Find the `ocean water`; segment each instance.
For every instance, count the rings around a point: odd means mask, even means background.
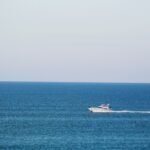
[[[150,150],[150,84],[129,84],[95,83],[38,83],[4,82],[0,82],[0,150],[75,150],[146,150]],[[110,103],[113,109],[119,111],[118,113],[90,113],[87,108],[91,106],[96,106],[102,103]],[[121,110],[126,110],[127,112],[122,113]]]

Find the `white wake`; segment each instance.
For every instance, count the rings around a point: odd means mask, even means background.
[[[137,113],[146,114],[150,114],[150,111],[139,111],[125,110],[119,110],[117,111],[110,111],[110,113]]]

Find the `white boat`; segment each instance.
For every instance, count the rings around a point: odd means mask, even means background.
[[[100,106],[96,107],[91,107],[87,109],[91,112],[112,112],[112,110],[109,104],[101,104]]]

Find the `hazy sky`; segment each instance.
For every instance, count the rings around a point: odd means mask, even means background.
[[[75,81],[102,82],[150,82],[150,0],[0,0],[0,81],[70,81],[77,82]]]

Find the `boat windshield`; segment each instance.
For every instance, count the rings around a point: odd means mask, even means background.
[[[107,109],[111,108],[109,104],[103,104],[97,107]]]

